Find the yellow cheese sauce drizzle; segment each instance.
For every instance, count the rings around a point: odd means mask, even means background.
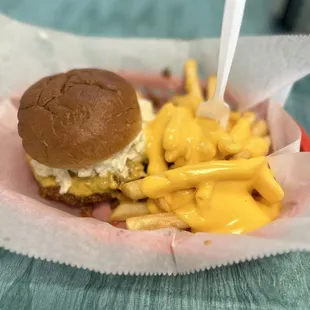
[[[164,212],[158,206],[165,206],[165,212],[173,212],[182,220],[190,226],[193,232],[234,233],[247,233],[267,224],[275,219],[279,214],[284,193],[280,186],[274,178],[268,166],[266,156],[270,146],[266,123],[262,121],[257,121],[254,113],[248,112],[244,113],[232,112],[230,118],[227,131],[223,130],[215,120],[195,117],[193,106],[182,101],[180,97],[176,97],[164,106],[153,121],[149,123],[146,129],[147,143],[146,151],[149,159],[148,176],[142,181],[141,190],[145,196],[150,198],[147,204],[150,213],[157,213]]]
[[[258,157],[249,160],[241,159],[230,161],[221,160],[189,165],[166,171],[160,174],[148,176],[142,180],[141,189],[144,195],[152,199],[147,204],[152,214],[160,212],[154,203],[157,199],[164,199],[167,207],[166,212],[173,212],[191,227],[193,232],[201,231],[219,233],[246,233],[258,228],[274,220],[278,215],[281,206],[279,202],[283,199],[284,192],[274,178],[268,166],[266,157]],[[258,193],[253,196],[253,192]]]
[[[191,109],[185,106],[176,106],[171,103],[167,103],[158,114],[155,120],[148,124],[146,130],[147,140],[147,153],[149,160],[148,174],[153,174],[167,170],[167,163],[173,163],[174,167],[179,167],[188,164],[192,164],[215,159],[228,159],[249,158],[267,155],[270,147],[270,139],[267,135],[266,123],[261,121],[255,122],[255,114],[250,112],[245,112],[242,116],[237,113],[232,113],[230,118],[228,131],[224,131],[215,120],[196,117]]]

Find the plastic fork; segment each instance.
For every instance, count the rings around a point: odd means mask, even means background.
[[[246,0],[226,0],[225,3],[221,34],[217,76],[215,93],[212,99],[202,103],[198,106],[196,114],[201,117],[206,117],[218,120],[220,124],[223,128],[226,128],[230,111],[228,104],[224,100],[224,94],[226,87],[228,78],[235,52],[238,39],[243,16],[245,4]]]

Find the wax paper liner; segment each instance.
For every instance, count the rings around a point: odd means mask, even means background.
[[[5,189],[1,192],[2,203],[9,211],[8,217],[4,208],[0,208],[1,216],[1,226],[0,235],[3,246],[18,253],[55,262],[59,262],[82,268],[113,274],[182,274],[216,267],[277,254],[310,249],[310,236],[309,199],[308,195],[310,183],[309,177],[310,173],[309,165],[304,166],[310,159],[309,153],[296,153],[281,155],[271,158],[270,163],[286,192],[285,207],[280,219],[249,235],[219,235],[203,233],[193,235],[186,232],[180,232],[172,229],[144,232],[127,231],[115,228],[111,229],[104,223],[91,219],[81,219],[75,218],[68,214],[49,207],[43,208],[36,200],[30,201],[22,196]],[[108,250],[105,244],[109,244]]]
[[[112,274],[169,274],[186,273],[295,250],[309,250],[310,239],[309,198],[309,153],[293,153],[299,150],[300,134],[295,123],[280,107],[275,101],[266,98],[279,98],[278,103],[283,104],[289,89],[294,81],[310,72],[310,60],[308,56],[310,50],[309,37],[284,37],[241,37],[229,82],[233,94],[241,109],[252,107],[269,122],[275,154],[270,157],[270,164],[285,190],[285,207],[280,219],[249,235],[232,235],[192,234],[171,229],[145,232],[125,231],[91,218],[78,218],[75,210],[38,198],[36,185],[28,169],[16,130],[16,112],[9,102],[0,104],[0,144],[2,151],[0,158],[0,245],[12,251],[30,256]],[[43,75],[78,67],[104,67],[115,71],[128,70],[157,73],[168,66],[175,74],[182,74],[182,65],[189,56],[198,59],[202,76],[215,73],[218,39],[192,41],[84,38],[21,24],[0,15],[1,34],[0,65],[0,96],[4,97],[28,86]]]
[[[25,160],[25,156],[16,129],[16,108],[9,99],[0,104],[0,148],[5,149],[1,156],[0,171],[0,245],[12,251],[34,257],[106,273],[155,274],[170,274],[185,273],[210,268],[244,260],[292,250],[307,249],[302,242],[297,242],[298,239],[288,240],[281,240],[279,233],[283,230],[280,219],[269,225],[266,233],[264,228],[251,235],[218,235],[202,233],[196,235],[171,229],[143,232],[120,229],[91,218],[79,218],[75,210],[41,199],[37,193],[37,188]],[[292,202],[292,187],[296,184],[288,182],[287,177],[291,175],[293,166],[304,162],[304,153],[296,153],[295,156],[302,156],[297,161],[289,154],[298,151],[300,144],[300,133],[296,124],[291,118],[279,105],[265,102],[255,107],[256,112],[268,122],[273,140],[279,142],[275,144],[275,152],[269,161],[287,193],[283,219],[290,212],[296,212],[304,200],[299,203]],[[304,195],[303,189],[308,183],[295,188],[301,192],[300,198]],[[283,166],[283,157],[292,161]],[[270,234],[277,225],[282,229]],[[285,155],[275,156],[276,153]],[[283,171],[278,168],[285,167]],[[288,208],[288,204],[294,206]]]

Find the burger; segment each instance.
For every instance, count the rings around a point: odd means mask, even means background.
[[[30,168],[39,187],[40,195],[45,198],[60,201],[73,206],[82,206],[115,199],[120,200],[125,199],[119,189],[123,183],[141,178],[145,175],[145,138],[143,130],[145,123],[153,118],[153,114],[151,102],[142,99],[138,101],[135,89],[124,79],[113,72],[97,69],[78,69],[46,77],[33,84],[22,96],[18,113],[18,129]]]

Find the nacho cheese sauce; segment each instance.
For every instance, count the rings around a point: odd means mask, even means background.
[[[89,179],[99,175],[98,182],[101,178],[108,177],[109,174],[116,174],[127,179],[130,172],[130,163],[128,166],[128,161],[132,163],[141,161],[144,158],[146,141],[145,140],[144,128],[146,123],[154,118],[153,105],[149,100],[143,99],[138,100],[140,106],[143,125],[143,129],[133,141],[122,150],[114,155],[110,158],[85,169],[78,169],[74,170],[53,168],[41,164],[35,160],[31,159],[30,163],[35,173],[35,176],[38,182],[43,186],[43,178],[54,177],[53,179],[44,183],[53,184],[48,186],[53,186],[60,185],[60,194],[67,193],[72,186],[75,185],[75,188],[70,192],[80,196],[84,195],[96,193],[96,191],[94,190],[85,191],[85,188],[81,188],[80,183],[77,189],[77,184],[73,184],[73,182],[70,171],[76,174],[78,178],[87,178]],[[102,190],[106,190],[107,186],[103,186]]]
[[[255,113],[247,112],[235,122],[234,118],[236,113],[231,114],[228,130],[224,131],[216,121],[211,119],[196,117],[193,111],[185,106],[175,106],[171,103],[167,103],[161,110],[153,121],[148,124],[146,131],[148,141],[146,150],[147,154],[150,159],[148,169],[149,174],[159,173],[167,170],[168,163],[172,164],[176,167],[207,161],[218,159],[226,159],[249,158],[268,155],[270,144],[269,136],[258,136],[253,133],[255,117]]]
[[[283,190],[274,178],[268,165],[266,156],[270,147],[262,138],[251,134],[251,125],[253,121],[253,115],[247,114],[225,132],[214,120],[196,117],[188,108],[166,104],[157,116],[146,128],[147,142],[146,152],[149,159],[148,176],[142,180],[141,190],[145,196],[149,198],[147,205],[151,214],[162,212],[151,202],[158,200],[164,201],[168,212],[173,212],[183,221],[188,224],[193,232],[232,233],[247,233],[265,225],[278,217],[281,207],[280,203],[284,195]],[[251,154],[250,159],[236,159],[235,155],[244,151],[246,146]],[[234,160],[222,160],[228,157]]]

